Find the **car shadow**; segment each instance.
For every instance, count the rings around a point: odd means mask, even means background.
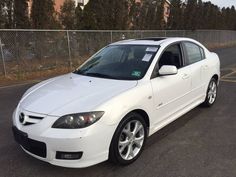
[[[157,143],[164,138],[169,135],[173,133],[177,130],[184,126],[190,121],[196,117],[201,113],[204,108],[205,107],[199,106],[177,119],[171,123],[167,125],[152,135],[148,138],[146,144],[145,149],[147,149],[152,146],[152,145]]]

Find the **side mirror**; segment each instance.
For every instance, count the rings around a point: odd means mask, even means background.
[[[170,65],[163,65],[159,70],[159,75],[163,76],[170,75],[176,75],[178,72],[178,70],[176,66]]]

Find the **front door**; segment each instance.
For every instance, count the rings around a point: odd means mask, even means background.
[[[180,44],[174,44],[166,49],[160,58],[158,64],[159,68],[164,65],[173,65],[177,67],[178,71],[177,75],[162,76],[158,76],[152,79],[151,78],[151,83],[153,91],[155,111],[156,119],[155,124],[165,121],[170,118],[176,113],[180,110],[187,106],[191,101],[190,95],[191,89],[191,83],[190,66],[184,66],[182,51]]]

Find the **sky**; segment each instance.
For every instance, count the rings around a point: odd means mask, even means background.
[[[233,4],[236,8],[236,0],[202,0],[205,1],[211,1],[212,3],[221,7],[231,7]]]

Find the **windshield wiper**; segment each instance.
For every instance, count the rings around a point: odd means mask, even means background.
[[[118,79],[109,75],[98,73],[84,73],[83,75],[95,77],[103,78],[116,79]]]

